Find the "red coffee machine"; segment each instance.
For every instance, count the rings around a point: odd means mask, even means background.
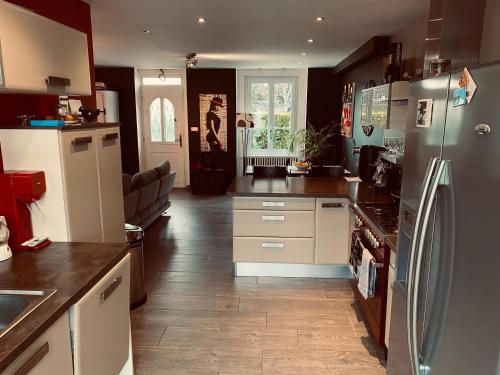
[[[17,250],[34,250],[42,248],[51,242],[47,239],[33,239],[33,234],[31,218],[31,213],[28,205],[37,201],[42,197],[46,190],[45,176],[43,171],[6,171],[0,174],[0,215],[5,216],[10,233],[9,244],[12,249]],[[33,240],[30,244],[30,240]]]

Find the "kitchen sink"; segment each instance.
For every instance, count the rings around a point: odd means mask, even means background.
[[[38,307],[55,293],[55,290],[0,290],[0,338],[30,314]]]

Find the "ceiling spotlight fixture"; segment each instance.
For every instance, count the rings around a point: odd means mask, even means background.
[[[160,74],[158,75],[158,79],[161,81],[165,81],[166,79],[167,78],[165,73],[163,69],[160,69]]]
[[[206,19],[203,17],[199,17],[198,19],[198,23],[202,24],[206,22]]]
[[[300,54],[303,56],[306,56],[307,54],[308,53],[304,52]]]
[[[308,39],[307,42],[311,44],[314,43],[314,39]]]
[[[143,33],[148,34],[151,32],[149,29],[145,29],[144,28]]]
[[[197,64],[198,62],[198,58],[196,53],[192,53],[186,56],[185,67],[188,69],[194,68]]]
[[[323,17],[316,17],[316,19],[314,19],[318,22],[321,22],[325,20],[325,18]]]

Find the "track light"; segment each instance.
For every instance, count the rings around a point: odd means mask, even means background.
[[[186,56],[185,67],[188,69],[194,68],[197,64],[198,62],[198,58],[196,53],[192,53]]]

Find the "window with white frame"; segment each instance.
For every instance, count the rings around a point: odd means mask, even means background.
[[[298,81],[296,77],[247,77],[245,83],[245,109],[247,113],[252,113],[254,117],[255,128],[251,131],[251,138],[249,142],[249,152],[253,154],[261,154],[270,155],[277,154],[286,155],[289,146],[291,134],[297,130],[298,106],[298,95],[297,91]]]

